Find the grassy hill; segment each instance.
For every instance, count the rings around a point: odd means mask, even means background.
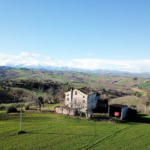
[[[131,79],[127,78],[125,78],[121,80],[116,83],[116,84],[121,85],[122,85],[131,81]]]
[[[26,74],[23,70],[17,69],[13,69],[11,70],[19,73],[22,74]]]
[[[112,74],[112,76],[106,76],[101,74],[88,72],[84,72],[66,71],[59,71],[41,70],[37,70],[21,68],[19,69],[13,69],[5,70],[5,73],[2,69],[0,73],[4,73],[0,76],[2,76],[0,79],[3,80],[8,80],[13,79],[11,80],[30,79],[37,79],[38,81],[43,80],[50,80],[57,81],[62,83],[66,83],[66,82],[75,84],[77,86],[84,86],[96,88],[105,88],[110,89],[108,88],[115,89],[122,89],[125,87],[131,87],[139,84],[147,87],[150,88],[150,84],[147,83],[144,83],[148,81],[150,82],[149,79],[146,79],[138,77],[131,76],[129,77],[116,76]]]
[[[20,113],[14,113],[6,115],[2,112],[0,115],[0,149],[26,149],[30,150],[35,149],[54,149],[59,150],[63,149],[68,150],[73,149],[71,150],[84,149],[95,149],[93,150],[105,149],[150,149],[150,145],[149,142],[150,138],[149,133],[150,131],[149,124],[145,123],[127,122],[129,123],[116,123],[104,121],[95,121],[83,120],[75,118],[69,118],[63,115],[59,115],[54,113],[49,112],[35,113],[23,113],[23,130],[27,133],[18,135],[17,132],[19,131],[20,123]],[[149,120],[150,116],[144,116],[143,118]]]
[[[135,96],[123,96],[125,97],[121,97],[113,99],[108,103],[111,104],[119,104],[131,106],[132,105],[138,105],[139,104],[141,99]]]
[[[8,92],[5,90],[1,88],[0,89],[0,100],[3,99],[14,99],[14,95],[12,93]]]
[[[150,89],[150,81],[148,81],[148,82],[136,85],[138,86]]]
[[[124,77],[120,78],[120,81],[119,79],[117,83],[116,81],[116,84],[121,85],[123,85],[131,87],[135,85],[140,84],[145,82],[145,79],[143,78],[137,78],[136,80],[133,78],[122,78]],[[149,80],[148,79],[148,81],[149,81]]]

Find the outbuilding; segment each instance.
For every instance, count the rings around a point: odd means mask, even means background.
[[[115,104],[111,104],[113,105],[109,105],[108,108],[108,116],[111,117],[116,117],[121,119],[121,120],[125,118],[126,117],[127,117],[128,110],[128,106],[127,105]]]

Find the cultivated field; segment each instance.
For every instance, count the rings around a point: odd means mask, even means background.
[[[50,112],[44,112],[40,113],[36,112],[32,113],[23,113],[23,130],[27,132],[27,133],[17,135],[20,127],[20,117],[19,113],[15,113],[7,115],[4,112],[0,111],[0,149],[25,149],[29,150],[38,149],[43,149],[70,150],[75,149],[73,150],[82,149],[127,149],[150,149],[149,140],[150,142],[150,135],[149,137],[150,130],[149,126],[150,120],[150,116],[143,116],[148,121],[141,123],[132,122],[120,123],[115,123],[104,121],[95,121],[83,120],[76,118],[70,118],[62,115],[58,115],[54,113]]]
[[[148,81],[148,82],[137,85],[143,87],[149,89],[150,89],[150,81]]]

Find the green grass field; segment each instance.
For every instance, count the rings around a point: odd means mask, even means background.
[[[95,83],[89,82],[89,85],[93,87],[100,87],[100,84],[99,83]]]
[[[139,92],[143,95],[147,94],[147,92]]]
[[[92,73],[90,79],[95,80],[97,80],[99,76],[98,75],[94,75]]]
[[[110,81],[109,78],[104,78],[105,81],[108,82]]]
[[[115,123],[100,121],[95,122],[95,121],[82,120],[77,118],[69,118],[65,116],[49,112],[43,112],[41,113],[23,113],[23,131],[26,131],[28,133],[18,135],[17,133],[20,128],[20,117],[19,113],[15,113],[7,115],[3,113],[0,113],[0,149],[26,149],[30,150],[37,149],[46,149],[67,150],[87,149],[120,149],[150,149],[150,143],[149,145],[150,138],[149,133],[150,131],[149,124],[143,123]],[[150,118],[149,115],[145,117]]]
[[[66,82],[71,83],[71,81],[72,80],[68,79],[61,78],[62,81]]]
[[[33,88],[28,88],[22,87],[24,88],[20,87],[14,87],[14,89],[22,90],[32,93],[33,91],[35,95],[36,94],[38,96],[50,96],[50,94],[49,94],[44,91],[40,92],[41,91],[37,91],[39,90],[34,88],[32,89]]]
[[[16,80],[20,79],[25,80],[29,77],[26,76],[22,76],[18,77],[11,80]]]
[[[150,89],[150,81],[146,82],[148,83],[138,84],[138,86],[139,86]]]
[[[132,80],[129,78],[124,78],[126,79],[122,79],[115,84],[121,85],[129,82]]]
[[[17,69],[13,69],[11,70],[19,73],[22,74],[26,74],[23,70]]]

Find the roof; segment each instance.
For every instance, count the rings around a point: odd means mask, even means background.
[[[113,105],[108,105],[110,106],[123,108],[124,107],[129,107],[127,105],[115,104],[111,104]]]
[[[90,88],[84,87],[85,88],[75,89],[73,90],[78,90],[87,95],[91,95],[97,93],[97,97],[98,95],[102,95],[101,94]],[[70,92],[70,90],[66,92],[64,93]]]
[[[99,93],[97,92],[90,88],[85,87],[83,88],[77,89],[80,91],[88,95],[93,95],[91,94]],[[101,94],[99,94],[99,95],[100,95]]]

